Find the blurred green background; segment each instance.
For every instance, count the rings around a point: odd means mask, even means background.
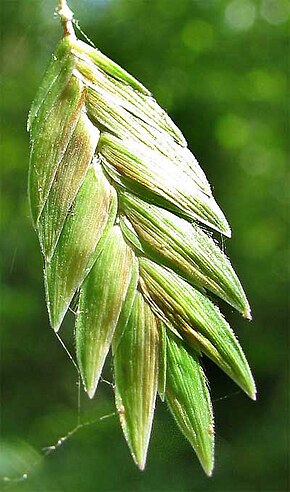
[[[5,0],[1,3],[2,53],[2,121],[1,269],[2,347],[2,415],[0,476],[16,478],[29,470],[28,479],[21,482],[1,482],[4,489],[30,492],[157,491],[289,491],[287,408],[287,363],[289,351],[287,344],[286,284],[289,273],[287,258],[286,225],[289,190],[286,177],[287,135],[287,42],[289,34],[290,1],[284,0],[111,0],[71,0],[70,4],[83,29],[99,48],[142,81],[151,91],[180,127],[214,187],[214,193],[232,226],[233,238],[223,244],[239,274],[251,302],[254,318],[252,323],[246,322],[230,309],[225,311],[245,350],[257,381],[258,399],[256,403],[251,402],[211,363],[204,361],[210,381],[216,417],[216,469],[212,479],[205,477],[190,447],[177,430],[165,406],[158,403],[146,470],[141,473],[133,465],[116,417],[99,418],[114,413],[113,388],[103,381],[93,402],[81,392],[78,412],[78,378],[76,370],[49,326],[44,300],[41,254],[29,217],[26,188],[29,147],[26,120],[29,108],[51,54],[61,34],[60,22],[54,15],[55,0]],[[54,452],[42,459],[43,448],[52,444],[75,427],[79,418],[82,422],[95,419],[95,423],[79,430]],[[74,318],[68,316],[61,334],[70,350],[74,351],[72,336]],[[104,378],[111,380],[109,363]]]

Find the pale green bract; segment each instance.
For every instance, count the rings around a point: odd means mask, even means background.
[[[235,335],[211,298],[217,296],[250,319],[250,308],[242,287],[228,259],[205,228],[230,236],[229,225],[213,197],[209,183],[179,130],[143,85],[98,50],[77,39],[69,28],[53,55],[29,114],[28,124],[31,140],[29,187],[31,214],[43,253],[46,298],[51,326],[58,331],[73,299],[77,304],[75,337],[77,360],[85,389],[90,397],[94,396],[107,355],[112,348],[116,403],[121,425],[134,460],[141,470],[145,467],[157,393],[166,402],[180,429],[191,444],[207,474],[211,475],[214,462],[214,423],[208,384],[201,362],[203,354],[209,357],[237,383],[251,398],[255,399],[255,385],[244,354]]]

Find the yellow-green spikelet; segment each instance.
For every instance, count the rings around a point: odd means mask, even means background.
[[[218,309],[208,297],[208,292],[220,297],[238,310],[245,318],[250,318],[250,308],[242,287],[228,259],[204,229],[204,225],[229,237],[230,228],[223,214],[215,201],[204,173],[190,151],[182,134],[144,86],[99,51],[78,40],[71,32],[59,44],[47,70],[31,109],[28,122],[31,138],[31,152],[29,176],[29,193],[32,217],[44,258],[44,275],[48,310],[52,328],[58,331],[73,298],[78,294],[78,305],[76,317],[76,354],[85,389],[90,397],[94,396],[106,357],[111,346],[114,363],[116,404],[123,431],[136,464],[142,469],[145,465],[157,391],[166,402],[178,425],[194,449],[206,473],[210,475],[213,469],[214,444],[213,417],[208,385],[200,360],[203,353],[214,360],[250,397],[255,399],[255,386],[248,364],[236,337]]]

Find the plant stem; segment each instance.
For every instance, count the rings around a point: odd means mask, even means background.
[[[59,8],[58,12],[60,16],[63,27],[64,32],[64,36],[69,36],[75,38],[75,34],[72,22],[73,17],[73,13],[68,6],[67,1],[65,0],[59,0]]]

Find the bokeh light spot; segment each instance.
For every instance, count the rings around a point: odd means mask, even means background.
[[[271,172],[273,172],[277,166],[277,157],[275,153],[270,149],[268,149],[264,146],[257,144],[253,142],[244,149],[241,155],[240,162],[242,167],[246,173],[252,176],[260,176],[264,175],[269,176]]]
[[[247,230],[248,240],[248,244],[252,244],[254,246],[249,249],[249,255],[254,259],[258,259],[262,257],[270,257],[273,255],[273,251],[277,251],[280,246],[283,242],[284,238],[284,233],[283,228],[278,225],[275,221],[272,216],[264,214],[266,215],[264,217],[260,216],[256,221],[254,225],[250,224]]]
[[[249,124],[245,119],[238,116],[234,114],[226,114],[219,119],[216,127],[215,132],[217,139],[221,145],[225,148],[234,149],[239,148],[246,144],[249,138],[250,132]]]
[[[261,4],[261,10],[260,8],[261,15],[267,22],[274,25],[278,25],[284,23],[289,19],[290,13],[290,4],[289,0],[263,0]]]
[[[185,25],[182,31],[182,40],[185,46],[192,51],[198,53],[210,50],[213,45],[214,39],[214,32],[212,26],[208,22],[201,20],[189,20]]]
[[[287,82],[286,78],[283,73],[278,71],[274,72],[275,71],[270,72],[262,69],[257,69],[250,72],[242,79],[241,84],[243,90],[247,98],[253,100],[257,100],[274,101],[279,100],[284,97],[287,89]]]
[[[238,31],[245,31],[251,28],[254,23],[256,15],[256,9],[254,4],[249,0],[234,0],[230,2],[226,8],[225,15],[226,21],[231,28]]]

